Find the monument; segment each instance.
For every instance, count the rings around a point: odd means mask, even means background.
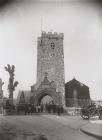
[[[47,32],[42,32],[41,37],[38,37],[37,46],[37,81],[35,85],[31,86],[31,90],[34,94],[34,99],[36,103],[36,104],[40,104],[41,101],[43,97],[47,95],[52,97],[55,104],[62,105],[64,106],[65,104],[65,83],[64,62],[64,58],[63,43],[64,35],[63,33],[59,33],[53,32],[55,33],[50,32],[46,33]]]

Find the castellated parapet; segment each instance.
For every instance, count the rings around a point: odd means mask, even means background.
[[[62,38],[63,39],[64,38],[64,34],[63,33],[59,33],[55,32],[54,33],[50,32],[47,33],[43,31],[42,33],[42,37],[53,38]]]
[[[65,78],[64,73],[65,75],[64,68],[64,58],[63,43],[64,35],[63,33],[59,33],[55,32],[54,33],[50,32],[46,33],[47,32],[42,32],[41,37],[38,37],[37,50],[37,83],[40,84],[43,80],[46,72],[47,74],[48,72],[48,79],[50,82],[54,81],[56,88],[56,92],[59,92],[60,94],[59,96],[61,97],[63,105],[65,100],[64,94],[65,96]]]

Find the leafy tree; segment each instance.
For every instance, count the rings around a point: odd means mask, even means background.
[[[14,65],[10,66],[9,63],[5,68],[5,69],[9,74],[10,77],[9,78],[8,91],[9,89],[9,100],[10,98],[13,102],[13,91],[14,93],[16,86],[17,88],[18,82],[19,81],[14,81],[14,75],[15,77],[14,71],[15,73],[15,66]]]

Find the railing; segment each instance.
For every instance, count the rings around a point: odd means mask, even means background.
[[[92,100],[92,102],[93,102],[97,105],[102,106],[102,100]]]

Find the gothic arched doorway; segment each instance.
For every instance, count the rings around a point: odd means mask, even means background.
[[[38,89],[34,90],[35,94],[34,95],[34,104],[36,105],[40,105],[42,100],[45,96],[49,96],[51,100],[52,97],[52,100],[53,104],[58,105],[62,105],[62,98],[61,93],[56,91],[56,83],[53,81],[50,82],[47,78],[47,74],[45,72],[45,76],[44,79],[37,88]]]
[[[42,103],[40,104],[54,104],[53,98],[51,96],[47,95],[43,97],[40,102]]]
[[[35,104],[38,105],[39,103],[39,106],[42,102],[42,101],[55,104],[55,105],[59,105],[60,103],[60,98],[58,93],[56,93],[56,91],[52,89],[45,89],[38,91],[35,98]]]
[[[58,109],[57,109],[59,105],[61,105],[59,93],[57,93],[54,89],[50,88],[45,88],[47,89],[39,89],[36,94],[35,101],[35,105],[37,109],[38,110],[40,110],[37,112],[43,112],[52,113],[56,113]]]

